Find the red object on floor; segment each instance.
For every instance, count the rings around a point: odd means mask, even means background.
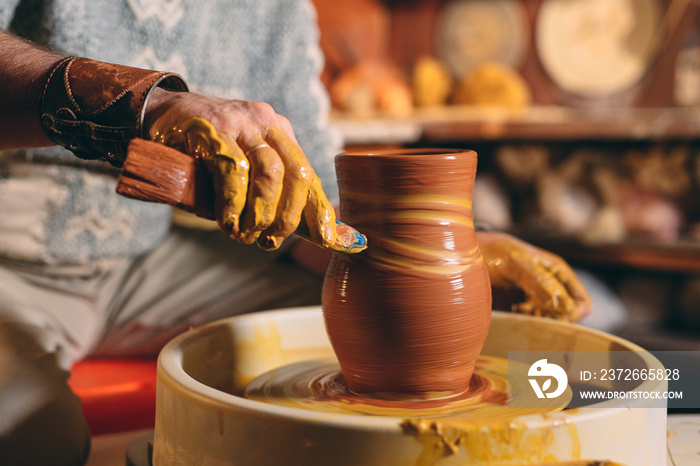
[[[146,359],[95,359],[82,361],[74,365],[71,370],[72,374],[68,382],[75,393],[81,398],[83,411],[93,435],[122,432],[154,427],[155,417],[156,373],[157,361]]]

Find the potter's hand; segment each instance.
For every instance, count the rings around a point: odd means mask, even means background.
[[[349,248],[348,236],[352,237],[355,231],[342,224],[337,226],[333,208],[321,188],[321,183],[295,139],[290,123],[265,103],[218,99],[191,93],[174,93],[158,90],[149,106],[145,124],[150,138],[196,157],[201,157],[212,175],[216,194],[215,207],[217,221],[221,230],[237,241],[247,244],[257,242],[260,247],[267,250],[275,249],[300,226],[313,242],[321,246],[346,252],[357,252],[365,247]]]
[[[589,295],[568,264],[560,257],[504,233],[490,232],[478,232],[478,239],[493,288],[507,289],[515,288],[523,292],[526,298],[524,302],[512,305],[515,311],[526,314],[550,317],[565,320],[575,321],[587,315],[590,310],[591,302]]]

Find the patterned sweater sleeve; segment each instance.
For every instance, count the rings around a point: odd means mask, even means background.
[[[0,29],[8,29],[15,10],[20,0],[0,0]]]

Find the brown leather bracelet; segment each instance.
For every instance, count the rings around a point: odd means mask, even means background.
[[[121,166],[125,160],[129,141],[141,135],[146,104],[152,89],[159,87],[175,91],[188,91],[184,78],[174,73],[154,71],[106,63],[78,57],[67,57],[59,62],[52,71],[42,93],[40,104],[40,116],[43,129],[52,141],[67,148],[80,158],[89,159],[103,158],[115,166]]]

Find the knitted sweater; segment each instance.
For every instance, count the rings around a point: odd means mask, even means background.
[[[319,78],[322,63],[315,13],[309,1],[303,0],[89,0],[0,0],[0,26],[40,44],[74,55],[144,68],[177,72],[185,78],[192,91],[219,97],[267,102],[290,120],[301,146],[321,180],[331,202],[337,202],[337,189],[332,157],[340,146],[338,138],[333,136],[327,121],[328,100]],[[0,257],[46,263],[79,263],[101,258],[132,256],[153,248],[167,234],[171,211],[165,206],[134,201],[114,194],[117,171],[104,162],[82,161],[63,148],[54,147],[0,153]]]

